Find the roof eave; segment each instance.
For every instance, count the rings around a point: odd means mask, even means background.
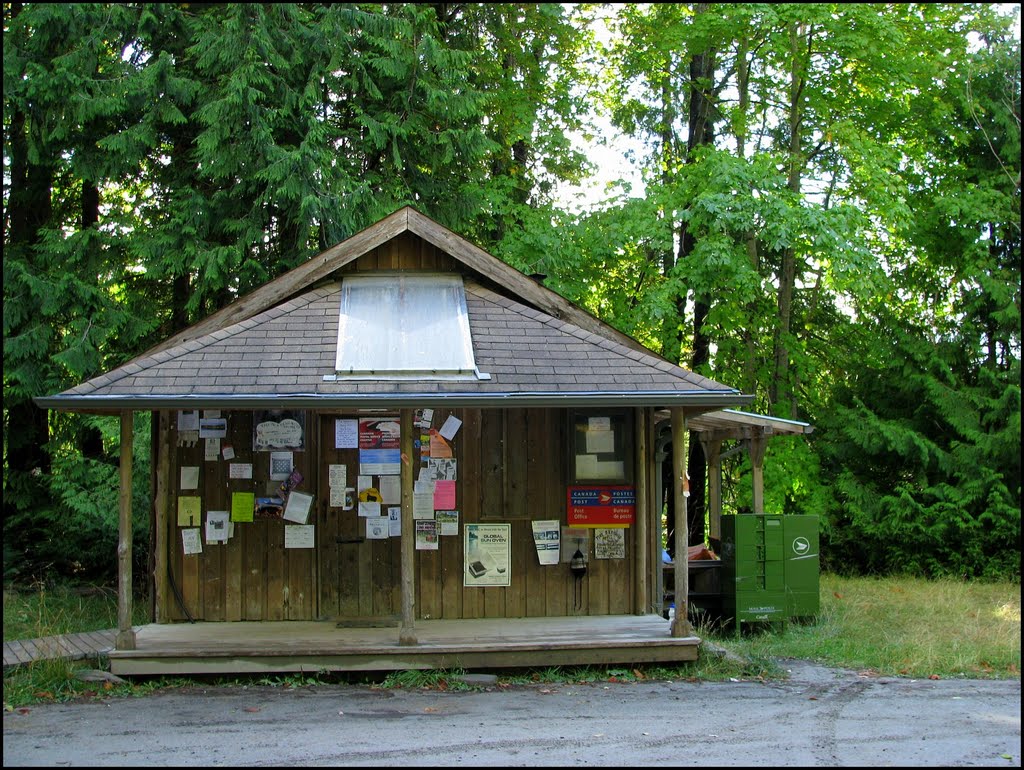
[[[512,407],[691,407],[712,408],[749,405],[754,397],[734,391],[682,391],[535,392],[531,393],[499,392],[486,393],[425,391],[404,393],[316,394],[248,394],[144,395],[122,396],[100,395],[61,395],[34,398],[35,403],[42,408],[68,412],[116,413],[123,411],[148,411],[168,409],[283,409],[346,409],[419,408],[426,404],[442,402],[451,407],[478,407],[489,408]]]

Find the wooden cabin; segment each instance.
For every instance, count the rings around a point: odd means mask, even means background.
[[[665,662],[695,660],[698,642],[682,610],[670,624],[662,616],[661,502],[655,436],[672,431],[675,510],[685,512],[685,439],[687,420],[713,413],[737,429],[745,420],[727,409],[750,403],[751,397],[673,364],[408,206],[301,265],[111,372],[38,402],[44,408],[121,415],[120,633],[110,664],[114,674],[413,669]],[[131,626],[131,424],[136,410],[153,415],[152,623]],[[675,596],[687,596],[687,570],[675,570]],[[685,526],[676,530],[677,553],[686,554]]]

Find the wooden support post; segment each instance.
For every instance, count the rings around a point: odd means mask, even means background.
[[[637,477],[634,540],[636,563],[634,572],[635,590],[635,614],[646,614],[648,610],[648,557],[650,545],[648,541],[648,517],[652,508],[648,499],[650,486],[648,482],[651,462],[648,439],[648,409],[642,407],[635,410],[636,453],[635,460],[636,473]]]
[[[721,511],[722,507],[721,486],[721,439],[713,436],[707,439],[701,433],[701,441],[707,463],[708,485],[709,491],[707,505],[709,516],[709,536],[711,540],[721,542]]]
[[[122,410],[120,416],[120,476],[119,509],[118,572],[118,632],[115,642],[116,650],[132,650],[136,648],[136,640],[132,622],[132,493],[133,413],[129,410]]]
[[[171,458],[171,413],[166,410],[160,410],[157,419],[156,455],[152,460],[156,477],[155,487],[152,542],[154,550],[153,566],[154,570],[153,581],[155,596],[154,605],[155,613],[153,617],[156,623],[166,623],[170,616],[168,605],[168,510]]]
[[[686,637],[692,635],[692,628],[688,620],[688,523],[687,498],[684,492],[684,481],[686,477],[686,435],[685,412],[682,407],[671,407],[671,418],[673,463],[673,486],[675,506],[675,525],[674,592],[675,614],[670,631],[672,637]]]
[[[749,442],[749,453],[752,465],[753,495],[753,514],[764,514],[764,496],[763,463],[767,442],[767,438],[759,431],[754,431]]]
[[[400,413],[401,497],[401,549],[400,553],[401,579],[401,596],[402,614],[399,638],[399,644],[405,646],[418,645],[415,628],[415,535],[413,513],[414,474],[413,429],[413,410],[404,407]]]

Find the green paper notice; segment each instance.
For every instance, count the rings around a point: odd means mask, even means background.
[[[255,493],[247,492],[232,492],[231,519],[232,522],[252,522],[254,518],[255,497]]]

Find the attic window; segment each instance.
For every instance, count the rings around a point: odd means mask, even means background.
[[[383,378],[451,379],[487,378],[476,370],[463,282],[461,276],[431,274],[427,275],[385,274],[381,275],[347,277],[342,281],[336,366],[337,378]]]

